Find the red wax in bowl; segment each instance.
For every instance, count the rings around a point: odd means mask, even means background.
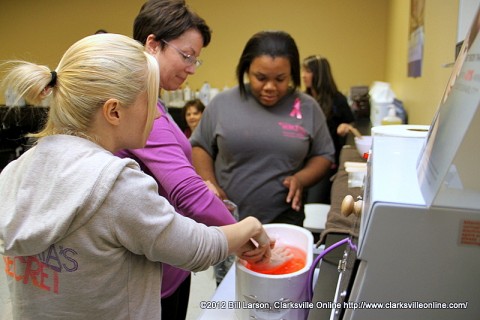
[[[305,251],[293,246],[285,246],[290,252],[294,256],[286,261],[279,265],[272,266],[271,268],[263,266],[260,268],[258,268],[253,264],[246,263],[245,267],[252,271],[264,274],[277,275],[282,275],[286,274],[293,273],[300,270],[305,267],[306,263],[306,255]]]

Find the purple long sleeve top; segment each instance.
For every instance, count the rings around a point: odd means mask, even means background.
[[[209,226],[219,226],[231,224],[236,222],[221,200],[212,192],[208,188],[200,176],[196,173],[192,163],[192,148],[187,138],[159,101],[157,105],[162,116],[155,120],[151,133],[144,148],[131,150],[122,150],[116,154],[120,157],[128,157],[137,161],[145,172],[151,176],[157,181],[160,195],[166,198],[175,208],[177,212],[196,221]],[[190,272],[186,271],[164,264],[163,268],[162,289],[162,298],[169,297],[188,276]],[[184,235],[179,241],[188,241],[188,235]]]

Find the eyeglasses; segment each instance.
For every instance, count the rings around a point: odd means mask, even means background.
[[[198,68],[202,65],[202,60],[197,59],[194,55],[188,54],[187,54],[175,46],[164,40],[160,40],[167,45],[171,46],[174,49],[181,55],[186,63],[190,65],[196,65],[194,66]]]

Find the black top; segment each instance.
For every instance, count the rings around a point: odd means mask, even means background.
[[[332,111],[330,116],[327,120],[327,124],[335,147],[335,161],[338,166],[339,162],[340,152],[346,141],[346,136],[342,137],[337,134],[337,127],[342,123],[352,123],[355,119],[352,111],[349,105],[346,97],[342,93],[338,92],[333,98],[333,102]]]
[[[0,173],[10,161],[14,160],[28,149],[28,139],[24,136],[28,133],[36,133],[42,128],[47,118],[48,112],[48,107],[36,107],[30,106],[14,107],[0,106]]]

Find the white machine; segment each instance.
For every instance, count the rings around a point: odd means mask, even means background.
[[[361,220],[357,256],[359,264],[351,286],[346,305],[343,305],[343,319],[477,319],[480,314],[480,208],[475,210],[456,207],[428,207],[423,198],[417,178],[416,167],[418,156],[423,147],[424,140],[419,139],[384,137],[375,137],[367,176],[363,212]]]
[[[351,249],[357,261],[348,281],[339,281],[333,302],[340,302],[331,312],[330,319],[368,320],[373,319],[480,319],[480,149],[478,145],[480,134],[480,39],[476,36],[479,30],[477,23],[480,19],[477,13],[471,32],[466,39],[441,103],[427,136],[422,139],[399,136],[374,136],[365,185],[359,236],[356,251]]]

